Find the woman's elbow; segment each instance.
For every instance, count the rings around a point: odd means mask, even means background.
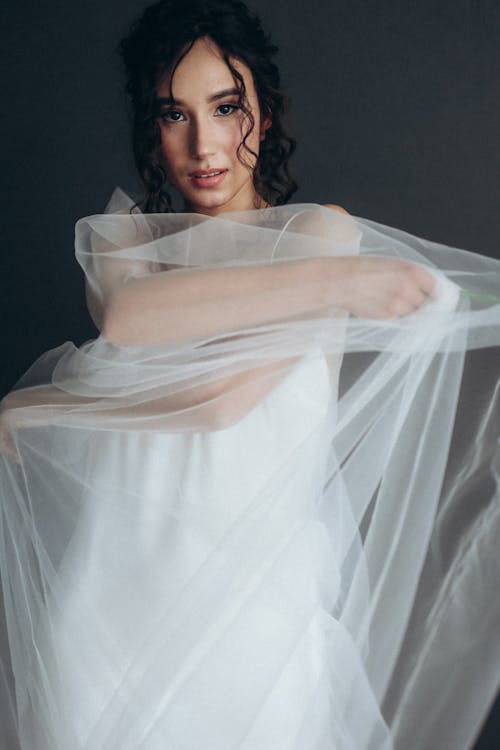
[[[140,341],[137,330],[137,325],[128,313],[127,308],[122,299],[118,297],[110,299],[102,314],[100,323],[100,330],[101,336],[110,342],[118,346],[128,346],[137,345]]]
[[[102,337],[119,346],[126,346],[137,347],[162,344],[167,344],[182,338],[166,315],[164,320],[156,314],[148,300],[141,299],[133,292],[121,290],[119,294],[111,297],[103,312],[100,330]]]
[[[101,318],[100,325],[100,332],[102,337],[114,344],[120,345],[124,344],[124,333],[123,326],[113,307],[109,305],[104,312]]]
[[[235,407],[235,405],[219,404],[211,410],[210,419],[210,429],[214,431],[221,431],[226,430],[233,426],[243,418],[247,412],[239,408]]]

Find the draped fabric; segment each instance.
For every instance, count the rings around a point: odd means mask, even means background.
[[[265,294],[259,298],[260,323],[213,333],[200,320],[200,335],[188,340],[171,334],[153,344],[118,345],[102,335],[78,348],[68,342],[40,357],[6,400],[2,418],[0,566],[3,597],[0,716],[5,750],[465,750],[471,748],[498,690],[500,670],[499,441],[500,262],[308,203],[210,217],[192,214],[141,214],[121,191],[116,191],[105,214],[83,218],[76,225],[76,256],[85,273],[90,312],[99,326],[110,297],[124,284],[220,268],[264,266],[330,256],[367,255],[403,258],[431,269],[436,281],[434,296],[412,315],[382,319],[356,317],[340,306],[267,320]]]

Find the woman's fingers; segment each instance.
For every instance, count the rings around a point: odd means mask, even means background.
[[[435,275],[424,267],[406,260],[378,256],[352,258],[347,265],[347,276],[344,288],[348,290],[344,296],[346,308],[353,314],[359,317],[381,318],[402,317],[413,313],[418,310],[436,294],[437,281]]]
[[[425,268],[416,264],[412,264],[414,278],[418,284],[422,292],[428,296],[432,296],[436,289],[437,281],[436,277],[432,272]]]

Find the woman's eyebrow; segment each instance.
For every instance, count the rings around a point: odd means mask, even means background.
[[[240,96],[240,90],[235,87],[219,91],[211,95],[207,98],[207,102],[211,102],[230,96]],[[157,104],[162,105],[176,105],[185,106],[185,102],[181,100],[169,97],[156,97]]]

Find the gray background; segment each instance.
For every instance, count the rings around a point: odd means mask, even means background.
[[[390,224],[431,239],[491,255],[499,255],[500,87],[500,5],[497,0],[388,1],[252,0],[279,45],[284,87],[292,98],[291,127],[299,142],[294,170],[302,188],[293,200],[340,203],[354,214]],[[73,225],[80,216],[101,211],[116,184],[132,192],[137,187],[131,158],[119,59],[113,50],[135,16],[146,3],[135,0],[89,0],[76,3],[50,0],[39,5],[27,0],[15,0],[1,16],[6,26],[1,39],[3,116],[2,204],[4,233],[1,264],[2,352],[7,353],[1,368],[0,394],[4,393],[40,353],[69,339],[79,344],[97,333],[85,310],[82,275],[73,258]],[[492,718],[477,746],[478,750],[495,749],[500,731]]]

